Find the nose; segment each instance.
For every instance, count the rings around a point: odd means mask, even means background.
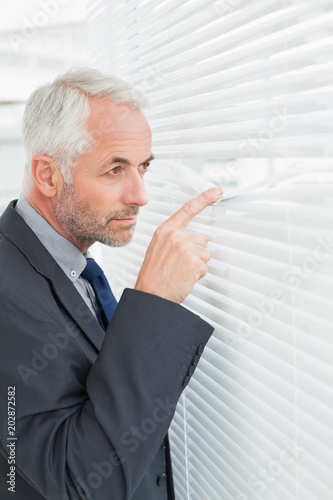
[[[123,186],[122,198],[122,202],[126,205],[132,205],[143,206],[148,203],[148,198],[144,184],[143,175],[139,173],[138,169],[133,169],[133,171],[129,172],[127,176],[126,175],[126,180]]]

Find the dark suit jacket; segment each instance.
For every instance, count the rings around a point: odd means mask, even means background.
[[[15,210],[13,201],[0,219],[0,303],[1,419],[2,483],[1,499],[34,500],[45,498],[55,500],[78,499],[108,500],[163,500],[173,498],[169,454],[164,440],[178,400],[196,365],[213,328],[194,314],[179,305],[156,296],[128,289],[123,293],[105,336],[103,331],[76,289],[38,239]],[[8,435],[7,406],[7,387],[15,387],[16,415],[15,441]],[[15,450],[16,495],[6,490],[10,485],[8,455]],[[166,469],[170,480],[164,480]]]

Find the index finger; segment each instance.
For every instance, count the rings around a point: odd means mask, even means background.
[[[178,229],[185,230],[187,226],[193,218],[195,216],[205,209],[205,208],[221,198],[223,194],[222,188],[216,187],[208,190],[202,193],[198,196],[192,199],[187,202],[164,223],[170,225]]]

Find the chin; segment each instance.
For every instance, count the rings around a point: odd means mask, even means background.
[[[122,247],[127,245],[132,241],[134,232],[132,227],[130,233],[125,236],[118,236],[118,237],[114,235],[106,238],[104,239],[100,239],[99,242],[111,247]],[[125,230],[129,232],[129,229]]]
[[[117,248],[122,247],[128,245],[131,241],[132,240],[122,241],[117,241],[111,240],[113,241],[102,241],[100,242],[110,247]]]

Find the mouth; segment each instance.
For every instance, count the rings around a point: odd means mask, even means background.
[[[114,221],[119,222],[131,224],[135,224],[137,221],[137,217],[133,217],[131,218],[117,219],[113,219]]]

